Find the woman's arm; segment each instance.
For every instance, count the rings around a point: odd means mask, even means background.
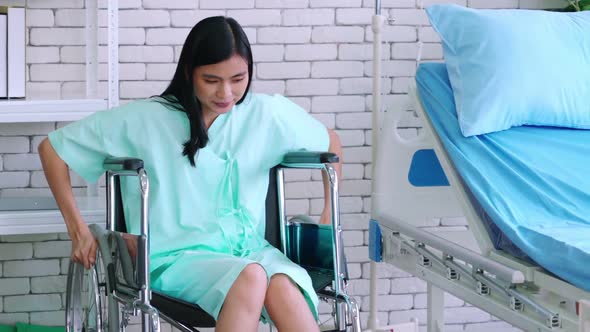
[[[332,129],[328,129],[330,143],[329,144],[329,152],[336,154],[339,158],[339,162],[333,164],[337,174],[338,179],[340,182],[342,171],[341,173],[342,165],[342,151],[341,142],[339,137]],[[325,205],[320,220],[320,224],[331,224],[331,208],[330,191],[329,180],[325,173],[322,173],[323,180],[324,184],[324,189]]]
[[[39,146],[38,150],[47,181],[60,210],[66,224],[69,235],[72,241],[72,259],[77,262],[82,263],[88,270],[94,263],[96,254],[97,244],[86,223],[82,218],[73,195],[67,164],[56,153],[48,139],[44,139]]]

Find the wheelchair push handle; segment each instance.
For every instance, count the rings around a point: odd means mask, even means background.
[[[103,162],[103,166],[110,171],[138,171],[144,167],[143,160],[136,158],[132,158],[125,157],[121,158],[108,158]]]

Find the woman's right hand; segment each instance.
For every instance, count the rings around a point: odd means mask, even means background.
[[[90,231],[86,224],[73,236],[71,236],[72,242],[72,250],[71,259],[75,262],[82,264],[88,270],[94,265],[96,257],[96,253],[98,245],[96,240]]]
[[[84,265],[85,269],[90,269],[95,262],[96,258],[97,243],[81,215],[74,198],[67,164],[62,160],[52,146],[49,139],[45,138],[39,145],[38,150],[47,181],[61,212],[69,233],[72,243],[72,248],[71,259],[76,262]]]

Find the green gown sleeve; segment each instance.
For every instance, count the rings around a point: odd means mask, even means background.
[[[133,116],[131,111],[137,106],[133,103],[109,110],[100,111],[80,120],[69,124],[49,134],[48,138],[52,146],[61,159],[73,170],[88,182],[95,183],[104,172],[103,161],[109,157],[132,157],[129,150],[130,144],[125,127],[131,122],[129,118]]]
[[[280,133],[277,138],[282,142],[281,146],[288,152],[301,150],[314,151],[328,151],[329,143],[329,137],[327,129],[322,123],[309,114],[301,107],[283,96],[273,95],[274,104],[273,108],[274,120],[280,129]]]

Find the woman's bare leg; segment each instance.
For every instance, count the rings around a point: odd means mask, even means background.
[[[266,298],[264,304],[271,318],[280,332],[319,331],[319,328],[313,314],[310,309],[302,293],[296,284],[285,274],[274,274],[271,278],[266,294]]]
[[[258,264],[249,264],[240,274],[228,292],[216,323],[216,331],[222,332],[229,331],[257,331],[259,321],[267,288],[267,278],[265,270]]]

